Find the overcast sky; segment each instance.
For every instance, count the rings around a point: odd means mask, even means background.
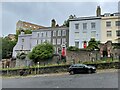
[[[99,4],[100,5],[102,10],[102,14],[107,13],[111,13],[118,12],[118,2],[2,2],[2,11],[1,9],[2,13],[0,16],[0,20],[2,19],[2,23],[1,21],[0,25],[2,25],[2,33],[0,33],[3,37],[3,35],[5,36],[9,34],[14,34],[16,30],[16,22],[19,20],[25,21],[40,25],[46,26],[50,26],[51,24],[51,19],[56,19],[56,20],[59,25],[63,24],[64,20],[66,20],[71,14],[74,15],[74,13],[77,17],[86,16],[95,16],[96,14],[96,8]],[[1,2],[0,4],[0,9],[1,7]],[[2,14],[2,17],[1,16]]]

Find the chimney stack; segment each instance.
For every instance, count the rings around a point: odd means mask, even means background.
[[[97,6],[96,15],[98,17],[102,16],[101,15],[101,10],[100,6]]]
[[[24,35],[24,30],[21,30],[21,35]]]
[[[56,23],[55,19],[52,19],[51,26],[52,27],[56,27]]]

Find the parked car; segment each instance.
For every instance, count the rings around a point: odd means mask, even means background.
[[[90,66],[83,64],[74,64],[70,66],[68,70],[69,73],[71,74],[84,73],[90,73],[88,74],[95,73],[96,72],[96,68],[94,66]]]

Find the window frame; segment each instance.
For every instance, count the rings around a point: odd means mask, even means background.
[[[120,37],[120,30],[116,30],[116,36],[119,37]]]
[[[57,36],[55,29],[53,32],[53,36]]]
[[[83,30],[87,30],[87,23],[83,23]]]
[[[79,28],[79,23],[76,23],[75,25],[75,29],[78,30]]]
[[[112,31],[107,31],[107,37],[112,37]],[[109,32],[109,33],[108,34],[108,32]]]
[[[91,29],[96,29],[96,23],[95,22],[91,22]],[[94,26],[94,27],[93,28],[93,26]]]
[[[58,36],[61,36],[61,30],[58,30]]]
[[[111,25],[111,21],[106,21],[106,27],[111,27],[112,23]]]
[[[115,21],[115,26],[120,27],[120,21]]]

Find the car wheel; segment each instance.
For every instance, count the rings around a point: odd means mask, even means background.
[[[92,70],[89,69],[88,72],[90,75],[92,72]]]
[[[70,71],[70,75],[73,75],[74,73],[74,71]]]

